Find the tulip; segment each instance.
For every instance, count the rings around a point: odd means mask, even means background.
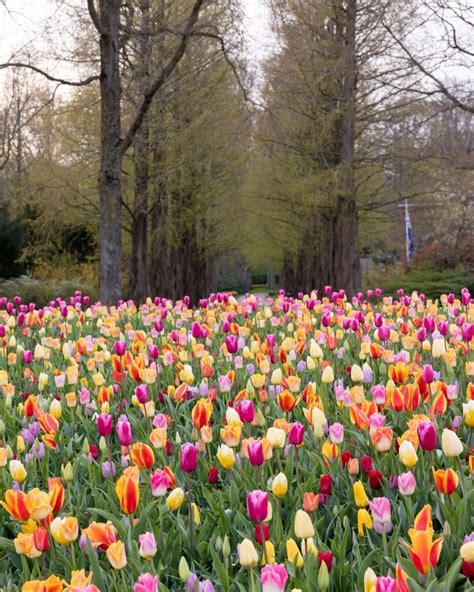
[[[331,570],[334,557],[333,553],[330,551],[324,551],[326,552],[321,551],[318,555],[320,566],[324,561],[329,573]]]
[[[449,468],[446,470],[441,470],[443,469],[436,470],[432,468],[435,484],[438,491],[446,495],[451,495],[455,491],[458,486],[459,480],[457,473],[453,469]]]
[[[469,400],[468,403],[463,404],[463,413],[464,421],[469,428],[474,428],[474,400]]]
[[[264,462],[265,458],[264,457],[263,446],[261,440],[252,440],[248,446],[248,455],[250,463],[254,466],[261,466]]]
[[[333,423],[329,429],[329,435],[332,442],[338,444],[343,442],[344,438],[344,427],[342,424],[338,423]]]
[[[369,483],[372,489],[379,489],[382,487],[383,477],[381,471],[380,471],[376,469],[369,471],[368,478],[369,476]]]
[[[269,441],[273,449],[274,448],[283,448],[285,444],[286,435],[284,430],[280,428],[272,427],[267,430],[266,437]]]
[[[21,461],[17,460],[11,460],[9,464],[9,469],[12,479],[18,483],[22,483],[27,477],[27,472],[24,466]]]
[[[369,513],[366,509],[359,509],[357,514],[358,530],[358,536],[360,537],[364,536],[366,532],[373,527],[373,522],[371,517]]]
[[[127,514],[132,514],[137,510],[140,495],[137,481],[133,478],[126,475],[122,475],[117,482],[115,489],[120,505],[122,511]]]
[[[376,592],[397,592],[398,589],[396,580],[391,577],[381,577],[377,579],[376,588]]]
[[[110,545],[107,549],[106,554],[109,561],[111,565],[114,569],[120,569],[124,568],[127,564],[127,560],[124,543],[120,541],[116,541]]]
[[[154,497],[163,497],[166,493],[170,487],[173,487],[175,483],[175,479],[173,474],[170,468],[166,466],[164,470],[160,469],[154,472],[150,477],[150,482],[152,493]]]
[[[144,469],[149,469],[153,465],[155,460],[155,456],[152,448],[146,444],[142,442],[137,442],[131,447],[131,451],[130,455],[133,462],[137,467]]]
[[[50,514],[51,510],[49,495],[45,492],[41,491],[36,487],[28,492],[25,500],[25,504],[31,518],[38,521],[45,519]]]
[[[408,440],[404,440],[399,449],[399,456],[400,460],[406,467],[411,468],[415,465],[418,459],[416,451],[414,445]]]
[[[290,430],[288,434],[288,442],[292,445],[296,446],[300,446],[303,442],[305,430],[304,426],[298,422],[294,422],[291,426]]]
[[[471,535],[467,535],[464,539],[463,544],[460,549],[459,553],[463,561],[461,568],[461,573],[471,580],[474,580],[474,533],[471,533]]]
[[[258,555],[256,550],[251,540],[245,538],[238,547],[238,551],[239,561],[242,567],[247,568],[253,568],[257,565],[258,561]]]
[[[379,497],[370,502],[369,503],[375,530],[379,535],[384,531],[389,534],[392,529],[391,514],[390,501],[384,497]]]
[[[33,534],[27,533],[21,533],[16,536],[13,542],[16,553],[20,555],[24,555],[31,559],[35,559],[41,556],[41,551],[36,548],[34,544],[34,538]]]
[[[35,547],[38,551],[45,552],[49,550],[50,544],[47,530],[43,527],[39,527],[34,530],[33,535],[33,543]]]
[[[268,497],[268,493],[259,490],[255,490],[248,493],[247,498],[247,512],[250,519],[255,522],[263,522],[267,518],[269,502]]]
[[[51,522],[50,526],[51,534],[54,540],[60,544],[65,545],[69,544],[78,538],[78,520],[74,517],[63,518],[57,517]]]
[[[140,545],[139,552],[140,556],[145,559],[151,559],[156,554],[157,550],[157,546],[155,537],[152,532],[146,532],[138,536]]]
[[[444,454],[448,457],[457,457],[463,452],[464,448],[462,443],[459,438],[454,431],[444,428],[442,434],[442,449]]]
[[[284,592],[288,577],[285,565],[276,563],[271,565],[266,565],[262,568],[261,577],[262,592]]]
[[[320,493],[326,495],[330,495],[332,490],[332,478],[330,474],[325,474],[320,476]]]
[[[303,557],[294,539],[287,539],[286,545],[287,559],[289,563],[295,564],[297,568],[301,568],[304,564]]]
[[[422,422],[418,424],[417,431],[419,441],[421,448],[425,451],[431,451],[435,449],[437,444],[437,436],[435,427],[432,423],[428,422]]]
[[[411,541],[411,546],[407,543],[402,541],[410,556],[416,569],[423,575],[428,574],[430,567],[435,568],[438,562],[441,551],[443,540],[443,536],[433,542],[433,532],[431,517],[431,505],[426,505],[417,516],[415,520],[414,528],[410,529],[408,533]]]
[[[51,511],[55,514],[59,512],[63,506],[64,500],[64,489],[61,480],[58,476],[54,478],[48,478],[47,482],[48,484],[48,492],[49,502],[51,507]]]
[[[280,473],[272,480],[272,490],[273,494],[277,497],[283,497],[287,493],[288,489],[288,481],[286,476],[284,473]]]
[[[377,577],[375,573],[372,568],[367,568],[367,569],[364,574],[364,592],[376,592]]]
[[[117,532],[115,528],[110,521],[106,523],[91,522],[87,528],[82,531],[81,541],[84,539],[88,539],[94,549],[106,550],[111,544],[117,540],[116,538]]]
[[[363,372],[361,367],[357,364],[353,364],[351,368],[351,380],[354,382],[362,382],[364,378]]]
[[[195,471],[197,467],[197,450],[196,446],[190,443],[186,443],[181,446],[180,457],[180,461],[181,469],[187,473],[191,473]]]
[[[335,378],[334,375],[334,371],[332,367],[330,366],[326,366],[323,371],[322,375],[321,376],[321,381],[326,384],[331,384],[333,383]]]
[[[133,439],[131,428],[131,425],[126,416],[121,416],[118,421],[116,427],[116,432],[121,445],[124,446],[128,446],[132,443]]]
[[[218,448],[216,456],[222,466],[226,469],[231,469],[235,462],[235,455],[232,449],[225,444],[221,444]]]
[[[184,492],[182,488],[177,487],[171,491],[166,500],[166,505],[171,511],[175,511],[179,509],[182,504],[184,500]]]
[[[416,486],[416,481],[413,473],[409,471],[410,472],[403,473],[398,476],[398,488],[401,494],[405,496],[408,496],[413,494],[415,490]]]
[[[255,409],[253,401],[247,400],[243,400],[236,408],[239,415],[240,419],[243,423],[250,423],[254,420],[255,416]]]
[[[442,338],[438,338],[440,339],[435,339],[433,340],[432,349],[432,355],[434,359],[436,359],[440,358],[446,354],[446,343],[444,339]]]
[[[315,532],[311,519],[308,513],[303,510],[298,510],[295,516],[294,527],[295,535],[299,538],[303,539],[307,539],[314,536]]]
[[[150,573],[146,573],[139,576],[138,581],[134,585],[133,592],[158,592],[159,579],[158,575],[153,575]]]
[[[360,508],[365,508],[369,504],[369,500],[365,491],[362,481],[356,481],[353,485],[353,490],[354,498],[356,505]]]
[[[362,471],[366,474],[367,474],[372,470],[373,466],[373,462],[371,457],[366,455],[362,457],[361,462]]]
[[[111,435],[113,427],[113,423],[112,416],[104,413],[97,417],[96,423],[98,432],[100,435],[106,437]]]

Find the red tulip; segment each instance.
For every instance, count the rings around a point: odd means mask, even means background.
[[[362,457],[361,461],[361,465],[362,471],[366,474],[367,474],[371,471],[373,467],[373,463],[371,457],[366,455]]]
[[[263,545],[263,541],[268,541],[270,537],[269,526],[268,524],[256,524],[255,526],[254,533],[255,541],[261,545]]]
[[[216,484],[218,481],[218,469],[215,467],[211,467],[208,473],[208,483],[211,484]]]
[[[330,495],[332,490],[332,478],[330,474],[325,474],[320,476],[320,493]]]
[[[371,470],[369,473],[369,482],[372,489],[380,489],[382,486],[383,477],[381,472],[378,470]]]
[[[329,572],[332,568],[332,564],[334,556],[332,552],[328,551],[326,552],[319,552],[318,559],[319,557],[319,562],[320,566],[323,561],[327,564],[326,565]]]
[[[49,539],[47,530],[43,527],[38,527],[33,533],[33,540],[35,548],[39,551],[44,552],[48,551],[50,547]]]

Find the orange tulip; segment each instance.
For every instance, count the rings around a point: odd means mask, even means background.
[[[441,493],[448,495],[452,494],[458,486],[459,480],[457,473],[453,469],[449,468],[446,470],[440,469],[436,470],[433,468],[432,470],[435,483],[437,490]]]
[[[289,391],[285,389],[285,390],[281,392],[278,396],[278,402],[283,412],[289,413],[294,408],[298,401],[298,399],[292,395]]]
[[[54,418],[51,414],[42,412],[38,412],[38,420],[41,427],[45,433],[50,434],[54,434],[59,431],[59,424],[58,420]]]
[[[204,426],[209,424],[213,409],[212,403],[204,398],[200,398],[197,402],[192,411],[192,420],[195,428],[200,429]]]
[[[30,515],[26,505],[26,494],[22,491],[18,491],[10,489],[5,492],[5,501],[1,501],[0,503],[4,508],[15,520],[22,521],[26,521],[29,519]]]
[[[388,373],[389,377],[394,383],[398,385],[402,384],[407,381],[410,371],[410,367],[406,365],[402,362],[397,362],[397,365],[390,365],[388,369]]]
[[[133,514],[138,507],[139,499],[139,490],[138,483],[132,478],[125,475],[122,475],[117,482],[116,487],[116,493],[120,503],[121,510],[127,514]]]
[[[64,488],[60,479],[62,478],[56,477],[54,478],[48,478],[48,486],[49,500],[52,512],[54,514],[58,513],[61,509],[63,505],[64,501]]]
[[[312,512],[316,510],[319,506],[319,501],[320,497],[319,494],[315,494],[311,492],[305,492],[303,498],[303,509],[307,512]]]
[[[225,444],[230,447],[235,447],[239,444],[241,436],[242,428],[242,423],[232,422],[225,427],[220,430],[220,435]]]
[[[141,442],[138,442],[132,446],[131,451],[131,457],[134,464],[140,468],[144,469],[148,469],[152,466],[155,460],[153,449],[149,446]]]
[[[378,427],[370,430],[370,436],[373,444],[376,449],[380,452],[384,452],[388,451],[391,447],[393,436],[393,432],[392,428],[388,427]]]
[[[408,585],[408,574],[404,571],[399,563],[397,563],[396,568],[396,576],[397,588],[397,592],[410,592],[410,589]]]
[[[411,546],[402,540],[402,543],[406,548],[415,567],[421,574],[425,575],[429,572],[430,566],[436,567],[440,555],[444,536],[433,542],[434,531],[432,527],[431,512],[431,505],[426,505],[417,516],[415,520],[414,528],[410,529],[408,533],[412,544]]]
[[[44,580],[31,580],[24,583],[22,587],[22,592],[62,592],[64,589],[60,579],[57,576],[53,575]]]
[[[82,533],[88,538],[93,548],[96,549],[107,550],[108,547],[117,540],[116,538],[117,532],[111,521],[105,523],[91,522],[87,528],[83,529]]]

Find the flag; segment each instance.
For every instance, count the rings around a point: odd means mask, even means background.
[[[408,200],[405,200],[405,222],[406,244],[406,258],[408,264],[412,260],[415,250],[415,246],[412,227],[411,222],[408,205]]]

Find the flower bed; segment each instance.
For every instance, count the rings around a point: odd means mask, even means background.
[[[228,294],[213,295],[192,308],[186,298],[176,303],[158,298],[137,308],[131,301],[109,308],[93,303],[79,293],[66,302],[58,299],[42,309],[0,298],[0,514],[0,584],[6,590],[57,592],[64,590],[155,592],[159,590],[220,591],[432,591],[471,590],[474,577],[474,448],[474,304],[467,289],[433,302],[415,293],[388,299],[378,289],[352,299],[327,287],[323,295],[258,299],[250,295],[240,302]]]

